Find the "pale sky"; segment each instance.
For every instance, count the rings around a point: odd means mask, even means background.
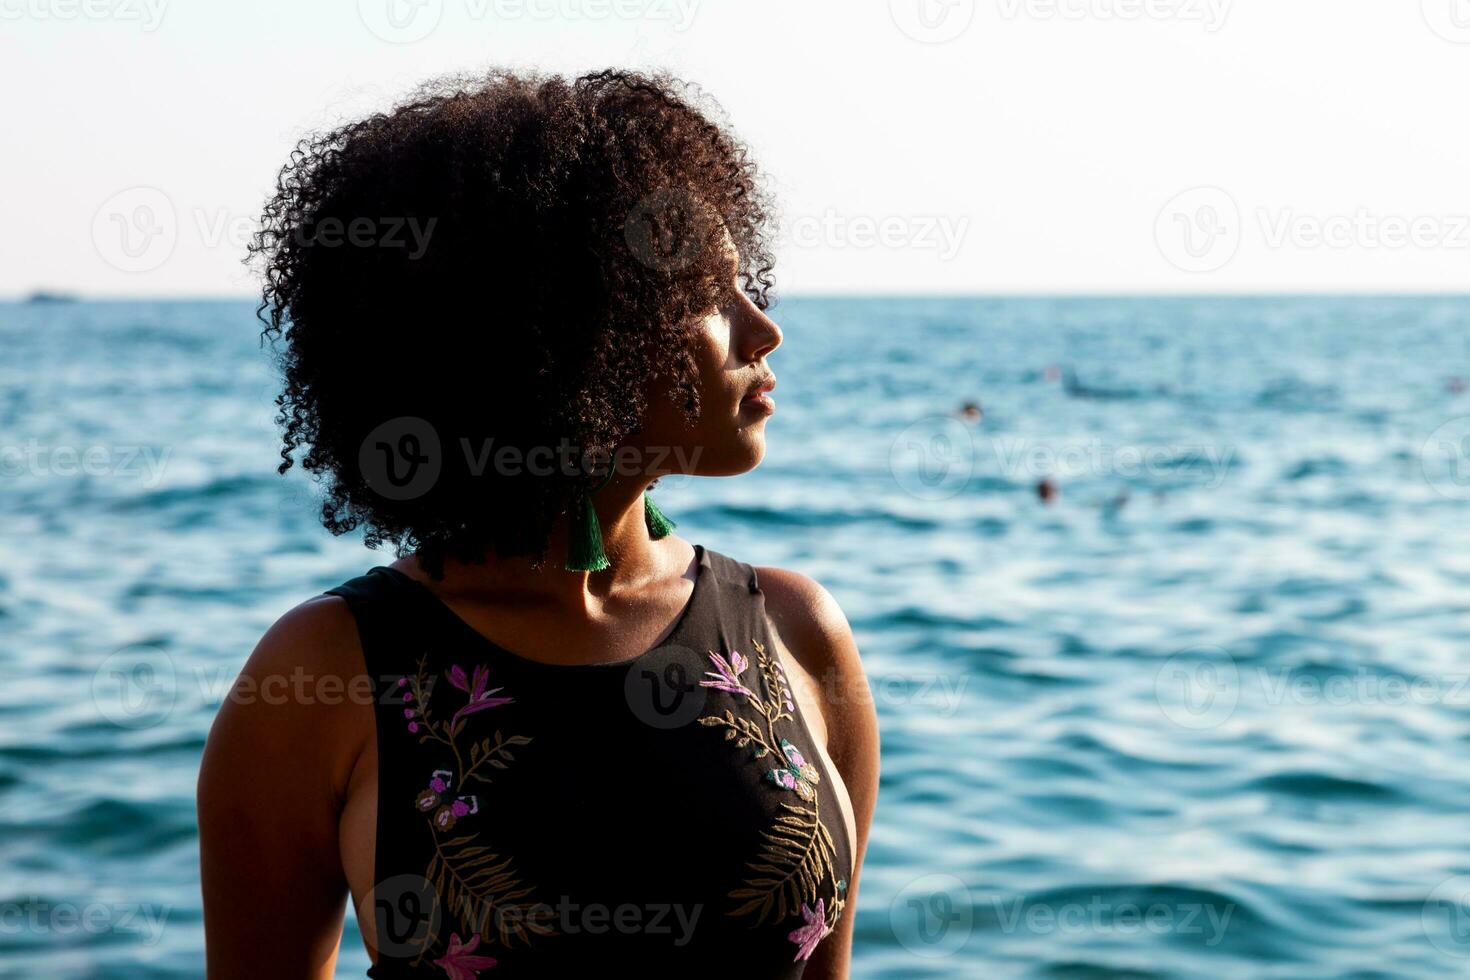
[[[1470,0],[454,0],[1,0],[0,296],[47,288],[110,296],[247,296],[257,287],[239,257],[277,169],[300,135],[380,107],[431,76],[507,65],[570,72],[605,66],[663,67],[700,84],[723,105],[769,177],[784,216],[777,274],[782,293],[1076,293],[1310,291],[1463,291],[1470,282],[1470,158]]]

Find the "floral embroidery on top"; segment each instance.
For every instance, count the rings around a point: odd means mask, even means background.
[[[472,715],[513,702],[512,697],[495,697],[501,688],[489,688],[489,669],[477,664],[468,675],[460,665],[453,665],[444,675],[450,685],[469,696],[447,721],[436,717],[429,704],[433,684],[422,656],[416,674],[399,679],[398,686],[407,689],[403,696],[409,733],[417,734],[420,743],[438,742],[453,760],[453,767],[432,770],[425,788],[414,799],[415,808],[426,815],[434,843],[434,854],[423,875],[450,911],[473,930],[468,943],[452,932],[444,955],[432,961],[452,980],[475,980],[478,971],[496,965],[494,957],[471,955],[492,927],[507,946],[514,939],[529,941],[528,933],[549,934],[550,928],[515,905],[533,890],[519,882],[508,858],[503,858],[479,842],[478,830],[450,838],[445,837],[461,820],[481,814],[479,796],[465,791],[474,783],[491,785],[493,770],[506,770],[514,759],[511,749],[532,742],[527,736],[504,736],[499,730],[466,746],[461,738]],[[420,963],[438,943],[437,936],[426,936],[414,964]]]
[[[809,802],[814,801],[816,796],[814,787],[819,781],[819,775],[814,766],[807,762],[796,747],[783,737],[780,741],[780,746],[787,760],[785,768],[769,770],[766,777],[781,788],[797,792],[802,799]]]
[[[478,933],[474,934],[468,943],[463,943],[457,933],[452,933],[447,951],[444,956],[433,961],[434,965],[440,966],[451,980],[476,980],[478,971],[496,966],[498,961],[491,957],[470,955],[477,947],[481,939]]]
[[[814,909],[804,904],[800,910],[805,924],[789,934],[788,939],[799,946],[794,960],[808,959],[820,941],[833,930],[833,925],[827,925],[823,900],[819,898]]]
[[[698,719],[704,726],[725,728],[725,740],[733,740],[739,749],[753,744],[755,759],[773,758],[781,768],[767,770],[767,781],[796,795],[806,806],[783,801],[771,827],[762,833],[765,842],[756,860],[747,863],[749,875],[743,884],[729,895],[741,903],[727,914],[735,916],[755,915],[756,926],[774,914],[779,920],[799,912],[804,923],[787,936],[797,947],[795,960],[808,959],[820,941],[834,929],[845,905],[846,879],[836,879],[833,838],[819,818],[818,769],[806,761],[798,747],[777,733],[776,723],[794,718],[795,704],[783,669],[759,641],[752,640],[758,668],[757,692],[742,677],[749,665],[745,657],[732,650],[728,659],[712,651],[708,654],[713,668],[699,684],[741,698],[762,717],[757,721],[730,711]],[[833,878],[830,907],[818,893],[827,879]]]

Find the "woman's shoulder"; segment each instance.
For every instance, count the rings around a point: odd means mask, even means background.
[[[809,675],[846,685],[859,682],[866,683],[860,656],[851,627],[841,607],[829,591],[814,579],[800,572],[769,566],[754,566],[754,571],[765,601],[766,614],[783,643]]]
[[[873,710],[868,683],[857,644],[847,617],[833,595],[816,580],[802,573],[772,566],[756,566],[754,570],[764,599],[766,614],[780,641],[806,674],[815,680],[823,703],[823,714],[839,729],[855,720],[854,715],[866,718]]]
[[[206,763],[228,760],[226,768],[241,775],[266,777],[266,769],[279,781],[289,781],[292,773],[323,781],[337,789],[344,786],[367,735],[371,732],[374,691],[364,667],[355,618],[344,598],[320,594],[304,600],[277,618],[254,646],[230,688],[212,726],[206,751]],[[293,765],[279,766],[288,759]]]
[[[357,633],[357,622],[349,599],[342,595],[323,593],[306,598],[277,618],[264,633],[245,663],[242,676],[273,676],[284,671],[320,676],[329,674],[344,675],[361,671],[362,665]]]

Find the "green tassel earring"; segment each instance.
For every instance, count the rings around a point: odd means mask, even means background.
[[[652,500],[651,496],[645,493],[644,500],[645,523],[652,539],[657,540],[667,536],[677,524],[665,516]]]
[[[613,472],[610,467],[607,476],[595,487],[582,489],[574,502],[569,515],[568,542],[568,552],[565,569],[571,571],[597,572],[606,569],[611,566],[603,547],[602,531],[591,497],[611,480]]]
[[[608,482],[612,471],[596,488],[582,490],[573,504],[570,514],[568,552],[565,569],[571,571],[595,572],[607,569],[610,564],[603,547],[601,527],[591,497]],[[645,523],[652,539],[657,540],[665,537],[677,526],[657,506],[646,492],[643,497]]]

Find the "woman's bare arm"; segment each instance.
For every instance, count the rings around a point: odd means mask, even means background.
[[[848,791],[856,826],[853,875],[846,893],[846,910],[831,934],[818,945],[802,976],[816,980],[844,980],[849,972],[859,877],[878,791],[880,746],[876,711],[851,628],[836,601],[821,585],[801,574],[774,568],[759,568],[757,573],[766,599],[766,609],[779,638],[815,682],[827,734],[826,751]]]
[[[259,642],[216,718],[206,746],[198,788],[198,802],[207,969],[210,980],[273,978],[313,980],[332,976],[341,934],[346,887],[338,847],[338,820],[355,760],[372,731],[370,692],[364,704],[362,670],[353,621],[342,599],[322,598],[304,603],[279,620]]]

